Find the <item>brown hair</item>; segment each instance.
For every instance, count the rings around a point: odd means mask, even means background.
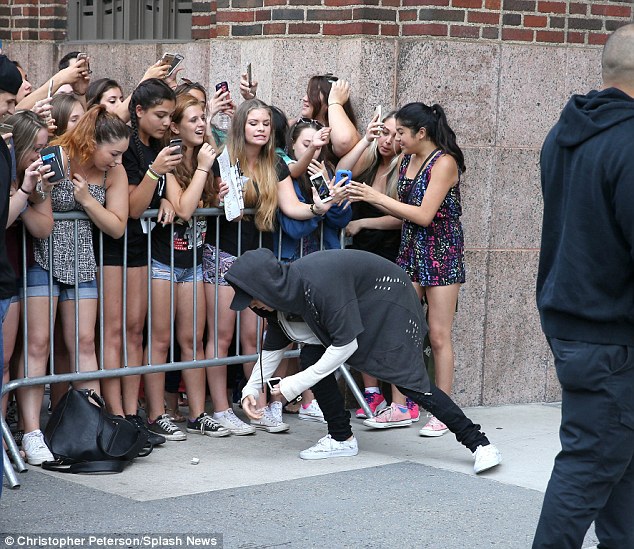
[[[118,116],[108,113],[105,107],[101,105],[95,105],[88,110],[73,129],[54,140],[51,144],[62,146],[70,157],[78,159],[82,163],[89,161],[98,146],[104,143],[112,143],[121,139],[128,139],[130,135],[130,129]]]
[[[197,156],[202,144],[193,149],[192,160],[191,167],[187,167],[184,162],[180,162],[172,172],[181,189],[186,189],[191,182],[192,177],[198,166]],[[179,125],[182,120],[185,110],[191,107],[197,107],[201,108],[204,116],[205,110],[199,101],[191,95],[187,94],[177,95],[175,111],[172,116],[172,123]],[[207,175],[207,179],[201,197],[203,203],[203,207],[209,207],[214,203],[217,192],[214,184],[213,173],[211,172]],[[184,152],[187,148],[183,143],[182,147]],[[207,134],[204,141],[208,141]]]

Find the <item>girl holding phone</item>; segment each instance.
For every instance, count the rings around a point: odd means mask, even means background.
[[[367,201],[388,214],[404,219],[399,252],[396,262],[409,274],[420,297],[425,296],[428,307],[429,336],[436,366],[436,385],[447,394],[451,394],[454,371],[454,358],[451,334],[460,285],[465,282],[464,253],[464,240],[460,217],[462,213],[459,184],[465,169],[464,156],[456,142],[455,134],[448,124],[444,111],[440,105],[428,106],[422,103],[409,103],[396,112],[396,138],[404,155],[399,167],[398,200],[379,192],[368,184],[352,182],[346,189],[351,201]],[[445,425],[433,416],[420,431],[421,436],[440,436],[449,431]]]
[[[206,141],[206,119],[203,107],[198,100],[189,94],[178,96],[170,127],[170,137],[182,139],[183,160],[166,177],[166,195],[176,212],[174,224],[155,227],[152,233],[152,309],[157,312],[150,319],[152,327],[151,363],[160,364],[166,361],[170,344],[171,326],[174,319],[176,336],[183,362],[204,358],[203,335],[206,317],[202,269],[202,254],[207,225],[207,218],[192,216],[198,207],[218,206],[218,193],[215,186],[215,179],[219,174],[215,151]],[[183,369],[182,374],[185,384],[189,409],[187,431],[213,437],[227,436],[231,433],[205,413],[205,369]],[[173,312],[170,313],[170,295],[173,284]],[[220,191],[224,195],[228,189],[225,184]],[[173,272],[171,268],[171,251],[173,247]],[[196,310],[196,324],[194,327],[194,310]]]
[[[124,234],[128,208],[128,197],[125,171],[121,165],[123,152],[128,148],[129,129],[120,119],[108,113],[101,107],[95,107],[82,118],[76,127],[53,142],[61,148],[64,177],[55,184],[50,193],[53,211],[64,212],[75,211],[86,212],[89,220],[55,220],[51,239],[34,239],[35,263],[27,272],[27,310],[29,328],[27,351],[29,376],[45,375],[49,353],[49,299],[52,299],[53,313],[60,313],[63,338],[72,364],[82,371],[95,371],[98,367],[95,349],[95,333],[98,294],[96,276],[97,266],[92,243],[94,227],[115,238]],[[18,388],[18,400],[26,434],[22,440],[26,450],[31,443],[31,435],[40,449],[39,414],[43,390],[42,386]],[[95,381],[77,382],[76,387],[99,391],[99,383]],[[26,451],[30,463],[38,464],[45,460],[39,452],[32,461]],[[78,334],[75,333],[75,306],[79,313]],[[53,281],[53,295],[49,297],[49,275]],[[24,373],[24,359],[19,368]]]
[[[223,217],[212,220],[208,231],[203,255],[208,334],[206,359],[227,357],[233,336],[236,316],[229,306],[235,293],[223,277],[237,256],[248,250],[264,247],[273,249],[273,233],[278,206],[287,215],[296,219],[309,219],[325,214],[330,207],[313,194],[314,204],[301,203],[298,199],[286,165],[275,153],[275,143],[272,137],[272,110],[264,103],[255,98],[242,103],[235,112],[227,146],[232,165],[238,164],[247,180],[243,191],[245,208],[255,208],[255,215],[243,217],[239,222],[229,222]],[[229,404],[226,391],[226,366],[207,367],[207,377],[215,411],[214,418],[236,435],[252,434],[256,427],[271,432],[279,432],[289,429],[281,420],[281,406],[266,407],[262,418],[247,425],[235,416]],[[257,315],[248,309],[240,314],[240,332],[241,354],[256,354]],[[249,376],[254,363],[245,364],[245,374]]]
[[[144,339],[143,334],[148,308],[148,232],[151,226],[148,219],[139,219],[147,208],[159,208],[157,222],[166,225],[174,220],[174,209],[165,196],[165,175],[173,170],[182,157],[161,144],[168,132],[176,99],[173,91],[160,79],[147,79],[140,84],[130,96],[129,113],[132,128],[129,146],[123,156],[123,166],[127,175],[128,200],[130,217],[127,221],[126,239],[103,236],[103,277],[104,293],[108,298],[104,303],[104,368],[119,369],[126,358],[125,366],[138,366],[143,364]],[[149,428],[153,435],[150,440],[154,445],[170,440],[182,440],[187,437],[165,414],[163,397],[164,373],[145,375],[146,412],[149,421],[146,425],[137,414],[140,382],[140,376],[128,376],[101,380],[103,394],[110,413],[124,416],[140,428]],[[124,256],[126,261],[126,312],[125,325],[123,316],[124,276]],[[125,329],[127,346],[123,349],[123,333]],[[94,242],[99,247],[100,240]]]

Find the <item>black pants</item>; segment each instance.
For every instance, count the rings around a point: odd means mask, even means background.
[[[475,424],[470,420],[447,394],[432,384],[430,394],[419,393],[402,387],[397,387],[401,392],[442,421],[455,435],[457,440],[473,452],[480,445],[485,446],[489,444],[488,438],[480,431],[480,426]],[[328,431],[332,438],[339,441],[345,440],[351,436],[350,414],[345,408],[344,400],[340,392],[334,374],[330,374],[315,385],[312,389],[328,424]],[[313,364],[322,356],[325,350],[324,346],[310,345],[305,345],[300,354],[300,367],[304,369]]]
[[[631,518],[634,508],[634,347],[594,344],[550,339],[549,343],[554,355],[557,374],[562,387],[562,417],[560,430],[561,452],[557,455],[551,477],[545,494],[542,510],[533,544],[534,549],[577,549],[582,547],[584,537],[593,520],[600,549],[634,548],[634,523]]]

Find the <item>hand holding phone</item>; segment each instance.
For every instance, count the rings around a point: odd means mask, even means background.
[[[252,83],[252,66],[250,62],[247,65],[246,73],[247,77],[247,80],[249,88],[251,87]]]
[[[176,68],[181,64],[184,59],[183,55],[176,53],[177,54],[171,53],[166,53],[162,56],[161,60],[163,64],[169,65],[169,69],[164,78],[168,78],[172,76]]]
[[[345,184],[348,184],[352,179],[352,172],[349,170],[337,170],[335,176],[335,184],[339,183],[340,182],[345,178],[347,177]]]
[[[270,390],[277,388],[282,379],[281,377],[271,377],[273,378],[269,378],[266,382]]]
[[[53,173],[53,175],[48,180],[50,183],[58,181],[64,178],[61,159],[61,150],[59,146],[49,146],[42,149],[40,153],[43,165],[48,165]]]
[[[313,186],[316,190],[320,199],[324,203],[332,200],[332,196],[330,194],[330,189],[322,173],[316,173],[310,177],[310,181]]]
[[[91,74],[92,72],[90,68],[88,53],[82,52],[77,55],[77,61],[79,61],[83,59],[86,63],[85,62],[86,70],[87,74]]]
[[[216,91],[220,91],[221,89],[221,93],[229,92],[228,84],[227,81],[223,81],[221,82],[220,82],[215,85],[215,89]]]
[[[171,154],[173,155],[177,155],[182,154],[182,139],[178,138],[175,138],[170,140],[169,145],[170,150],[171,148]],[[179,147],[175,150],[174,151],[174,147]]]

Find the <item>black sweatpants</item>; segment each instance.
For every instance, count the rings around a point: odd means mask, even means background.
[[[432,383],[429,395],[401,387],[397,387],[401,392],[442,421],[463,445],[473,452],[480,445],[485,446],[489,444],[488,438],[480,431],[480,426],[473,423],[462,411],[451,398]],[[352,435],[350,420],[350,414],[345,408],[344,400],[339,390],[334,372],[313,386],[312,390],[328,424],[328,431],[332,438],[338,441],[344,441]],[[325,353],[325,347],[316,345],[304,345],[300,354],[300,367],[304,369],[314,364]]]

